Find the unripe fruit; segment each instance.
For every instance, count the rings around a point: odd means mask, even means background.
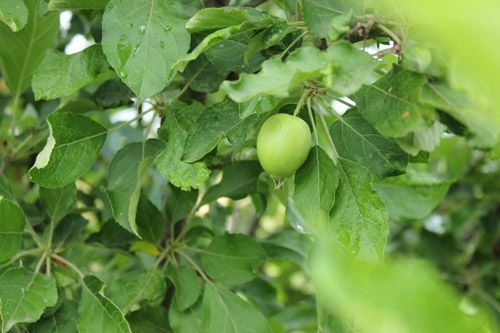
[[[262,126],[259,132],[257,140],[257,154],[260,162],[265,171],[274,176],[281,177],[285,177],[294,173],[306,160],[311,146],[311,135],[308,124],[300,118],[286,114],[276,114],[267,119]]]

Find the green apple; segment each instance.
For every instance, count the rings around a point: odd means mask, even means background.
[[[277,177],[285,177],[294,173],[306,160],[311,146],[311,133],[309,127],[305,121],[297,117],[286,114],[276,114],[267,119],[262,126],[259,132],[257,140],[257,152],[258,158],[264,170],[270,174]]]

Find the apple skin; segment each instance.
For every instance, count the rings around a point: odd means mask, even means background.
[[[312,138],[309,127],[305,121],[297,117],[286,114],[276,114],[267,119],[262,126],[257,137],[257,155],[260,163],[265,171],[270,174],[277,177],[286,177],[292,175],[306,160],[310,151]]]

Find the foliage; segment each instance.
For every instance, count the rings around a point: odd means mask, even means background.
[[[496,35],[498,3],[480,0],[470,17],[465,1],[458,1],[449,15],[443,16],[444,4],[426,0],[420,2],[366,1],[308,0],[243,1],[105,0],[7,0],[0,2],[0,332],[331,332],[396,333],[461,332],[496,332],[500,321],[500,280],[498,262],[500,255],[500,164],[498,72]],[[311,129],[311,148],[297,135],[286,148],[273,142],[273,130],[264,137],[267,149],[285,154],[294,174],[282,178],[265,173],[255,150],[261,124],[275,114],[283,114]],[[304,164],[296,166],[299,143],[306,147]],[[78,39],[89,45],[74,51]]]

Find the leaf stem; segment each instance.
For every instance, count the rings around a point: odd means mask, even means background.
[[[42,249],[46,249],[46,247],[42,240],[35,231],[30,223],[28,221],[25,226],[25,232],[27,232],[31,236],[33,240],[37,245],[38,247]]]
[[[84,274],[75,264],[68,260],[52,252],[51,257],[67,266],[75,272],[82,280],[84,276]]]
[[[322,126],[324,130],[325,131],[334,156],[334,160],[335,164],[337,164],[339,157],[339,155],[337,151],[326,122],[326,121],[323,114],[320,109],[321,109],[320,105],[316,100],[318,111],[317,109],[317,114],[319,114]]]
[[[181,251],[177,251],[177,253],[178,253],[182,256],[192,265],[195,270],[197,270],[200,275],[206,282],[211,283],[212,283],[201,268],[193,259],[183,252]]]
[[[18,253],[7,262],[1,265],[0,264],[0,269],[5,267],[11,264],[17,260],[22,258],[26,256],[38,256],[38,255],[43,253],[44,250],[41,248],[35,248],[33,249],[22,251]]]
[[[301,109],[304,104],[305,100],[309,95],[309,91],[306,89],[305,89],[300,98],[298,102],[294,111],[293,116],[297,116]]]

